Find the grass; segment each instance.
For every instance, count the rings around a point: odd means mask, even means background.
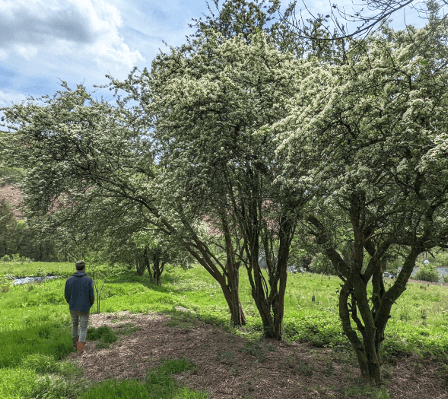
[[[133,399],[136,398],[155,399],[164,398],[169,399],[173,398],[204,399],[208,397],[205,393],[193,391],[187,387],[181,388],[172,376],[174,374],[196,369],[197,365],[185,358],[170,360],[165,362],[155,370],[146,373],[145,382],[143,383],[133,380],[127,380],[120,382],[116,380],[109,380],[98,385],[78,397],[80,399],[125,398]]]
[[[137,398],[155,397],[147,389],[147,381],[123,381],[109,380],[101,385],[92,385],[80,376],[75,364],[64,360],[72,350],[70,316],[64,297],[65,280],[74,273],[74,265],[70,263],[0,263],[0,276],[58,275],[62,278],[15,286],[5,278],[0,285],[0,383],[0,398],[69,398],[124,397],[128,393]],[[222,327],[228,331],[250,339],[255,344],[249,344],[244,350],[253,355],[254,361],[262,362],[265,355],[255,343],[262,333],[262,325],[251,297],[247,277],[242,269],[240,288],[241,300],[248,324],[239,330],[230,327],[227,306],[218,284],[200,266],[185,271],[179,268],[167,267],[160,287],[151,284],[148,277],[136,276],[134,271],[123,270],[104,284],[101,299],[101,312],[129,311],[133,313],[156,312],[169,314],[173,319],[171,326],[194,327],[198,319]],[[409,284],[408,288],[393,308],[383,347],[383,355],[386,360],[394,361],[413,352],[438,359],[443,364],[448,364],[448,293],[447,287],[431,285],[422,289],[419,284]],[[333,361],[351,363],[353,359],[347,340],[341,331],[337,306],[337,291],[341,284],[336,277],[305,274],[289,274],[285,301],[284,336],[286,340],[308,342],[317,347],[333,347]],[[179,388],[169,373],[155,370],[149,379],[171,393],[158,397],[195,398],[206,398],[207,394]],[[106,328],[89,328],[87,340],[96,340],[104,347],[135,331],[135,326],[128,322],[117,334]],[[296,364],[298,373],[312,373],[307,364]],[[226,362],[234,352],[230,347],[229,352],[219,354],[221,362]],[[441,374],[448,375],[447,369],[441,366]],[[334,371],[329,363],[328,375]],[[87,268],[86,273],[91,276],[91,269]],[[90,310],[96,312],[96,304]],[[98,270],[106,271],[105,265]],[[177,310],[180,305],[185,312]],[[384,394],[375,392],[380,398]]]

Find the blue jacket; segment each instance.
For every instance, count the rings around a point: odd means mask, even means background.
[[[94,294],[93,283],[92,279],[87,276],[85,272],[81,271],[77,271],[73,276],[67,279],[65,287],[65,298],[69,306],[69,310],[76,311],[87,312],[94,303],[95,299]]]

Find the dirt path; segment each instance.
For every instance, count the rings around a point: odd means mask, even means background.
[[[208,391],[210,399],[251,398],[263,399],[314,398],[346,398],[343,390],[354,384],[354,378],[359,375],[357,367],[337,359],[338,354],[329,349],[313,348],[306,344],[290,344],[273,340],[251,345],[248,341],[207,324],[197,321],[194,325],[172,321],[168,316],[154,314],[132,314],[127,311],[116,314],[90,314],[90,326],[98,327],[108,325],[116,332],[124,323],[132,323],[142,328],[112,344],[109,349],[96,349],[96,343],[88,341],[83,355],[70,354],[68,358],[77,360],[85,372],[85,377],[93,381],[100,381],[111,378],[123,379],[144,378],[145,370],[154,368],[167,359],[185,357],[192,359],[199,367],[195,372],[188,372],[176,377],[181,383],[195,389]],[[421,399],[448,399],[448,391],[443,388],[443,382],[437,375],[437,365],[414,358],[408,358],[390,368],[388,389],[392,398]],[[422,365],[416,367],[416,362]]]

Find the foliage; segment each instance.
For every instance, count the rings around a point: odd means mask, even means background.
[[[161,55],[153,62],[151,77],[146,72],[132,80],[150,86],[154,98],[147,107],[155,117],[156,134],[164,150],[161,154],[161,163],[171,177],[165,191],[177,191],[176,195],[183,197],[185,211],[206,216],[212,225],[219,229],[225,241],[227,264],[243,263],[251,276],[252,292],[263,322],[266,336],[280,338],[283,313],[283,303],[287,261],[300,200],[284,193],[280,196],[274,182],[283,169],[280,160],[276,158],[271,133],[263,127],[277,121],[283,116],[287,98],[293,93],[298,63],[293,60],[291,54],[282,54],[269,42],[263,32],[234,36],[227,40],[219,33],[207,31],[193,45],[171,50],[171,55]],[[266,259],[269,280],[265,280],[258,263],[263,253]]]
[[[219,0],[213,0],[216,11],[212,9],[207,1],[209,15],[204,15],[205,19],[199,18],[193,18],[193,22],[189,26],[198,30],[189,39],[193,37],[197,38],[204,34],[207,29],[220,33],[224,38],[228,39],[240,35],[250,44],[253,34],[263,31],[266,35],[268,41],[276,47],[279,51],[284,53],[289,52],[293,53],[296,57],[300,57],[304,54],[305,50],[303,43],[294,33],[290,28],[287,20],[291,15],[293,8],[290,4],[283,13],[283,18],[278,17],[281,4],[279,0],[256,0],[252,1],[244,0],[227,0],[223,1],[220,8]]]
[[[212,239],[204,233],[202,215],[185,215],[182,198],[176,191],[166,191],[166,184],[170,182],[163,169],[154,164],[154,159],[158,144],[147,130],[151,125],[151,115],[146,119],[141,117],[146,111],[135,107],[130,110],[125,107],[126,101],[117,100],[118,106],[113,106],[106,102],[93,100],[81,84],[73,91],[62,81],[65,91],[58,91],[51,100],[47,95],[36,101],[31,97],[27,102],[4,110],[9,129],[5,147],[2,152],[7,163],[27,169],[26,177],[23,183],[25,212],[39,227],[41,233],[54,238],[60,230],[75,223],[91,207],[97,210],[115,210],[109,214],[104,212],[100,219],[91,218],[82,230],[65,232],[63,244],[70,243],[71,238],[78,239],[77,248],[83,248],[87,242],[85,232],[92,229],[98,238],[101,231],[101,224],[105,219],[122,221],[126,225],[128,219],[120,220],[120,216],[129,212],[133,215],[126,228],[125,238],[145,227],[152,226],[170,237],[171,241],[184,248],[212,274],[219,282],[233,312],[232,321],[238,324],[244,324],[244,316],[239,305],[238,291],[230,289],[229,276],[225,271],[226,267],[213,253],[209,246]],[[90,238],[90,245],[101,245],[101,241]],[[119,230],[120,223],[105,225]],[[117,235],[115,240],[110,240],[111,245],[117,245]],[[132,230],[134,223],[138,223],[138,230]]]
[[[335,274],[335,271],[333,266],[331,262],[324,254],[318,253],[313,257],[309,266],[309,268],[313,273],[334,274]]]
[[[343,284],[340,294],[340,313],[345,333],[357,352],[363,378],[372,383],[380,383],[379,352],[392,305],[404,291],[418,255],[431,248],[448,245],[448,225],[446,216],[448,209],[447,187],[448,165],[446,130],[448,126],[448,114],[447,21],[434,21],[421,30],[408,26],[407,32],[394,32],[387,28],[380,34],[367,38],[363,43],[351,43],[343,65],[332,65],[309,62],[302,64],[306,77],[302,80],[297,93],[288,106],[290,114],[274,126],[273,130],[284,133],[278,140],[278,151],[284,153],[290,166],[282,182],[285,188],[295,187],[313,193],[313,199],[304,211],[309,230],[333,265]],[[382,273],[388,260],[399,255],[404,259],[403,270],[389,289],[385,289]],[[349,247],[350,256],[346,258],[340,249]],[[373,283],[373,295],[368,295],[368,281]],[[370,256],[368,263],[364,263],[366,251]]]
[[[9,258],[14,261],[23,261],[27,258],[33,258],[42,261],[48,261],[55,260],[54,245],[46,238],[38,237],[34,229],[24,220],[16,220],[11,207],[3,198],[0,202],[0,256],[3,261],[8,261]]]
[[[302,20],[300,33],[297,32],[297,21],[295,17],[296,2],[291,1],[285,9],[281,11],[281,2],[277,0],[225,0],[221,2],[217,0],[213,0],[215,10],[207,3],[209,14],[204,14],[204,18],[193,18],[193,22],[189,26],[197,29],[195,33],[187,38],[189,44],[193,43],[191,39],[200,37],[208,30],[219,32],[224,38],[229,39],[236,36],[240,36],[248,43],[252,42],[254,34],[264,32],[267,42],[282,53],[290,53],[295,58],[316,58],[323,62],[335,62],[341,50],[344,46],[344,41],[339,39],[330,33],[326,25],[329,16],[318,15],[309,19]]]
[[[438,282],[440,279],[440,277],[435,266],[431,264],[424,264],[422,265],[421,265],[419,270],[416,274],[414,278],[417,280],[421,280],[431,282]]]

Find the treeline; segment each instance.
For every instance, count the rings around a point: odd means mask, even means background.
[[[19,258],[24,258],[36,261],[53,261],[62,260],[60,254],[57,254],[54,243],[41,237],[37,231],[33,231],[25,220],[16,220],[11,207],[3,198],[0,202],[0,258],[3,260],[13,259],[14,255]]]

